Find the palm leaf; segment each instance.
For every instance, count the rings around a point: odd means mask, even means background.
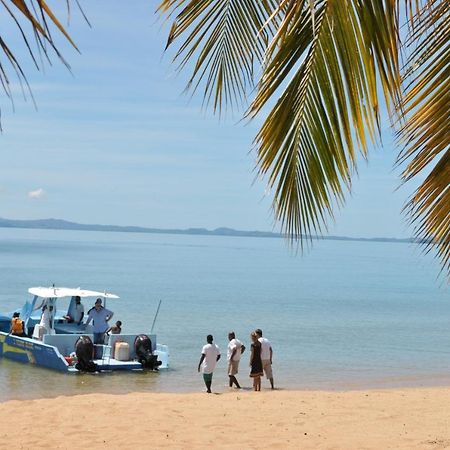
[[[183,69],[191,59],[195,59],[195,64],[188,83],[188,88],[192,88],[194,92],[204,82],[204,97],[206,105],[212,102],[215,111],[221,112],[223,105],[244,104],[247,97],[247,91],[253,87],[254,63],[262,58],[267,44],[268,36],[271,30],[269,18],[277,7],[277,0],[256,1],[252,0],[163,0],[157,10],[171,17],[179,9],[169,34],[166,48],[183,35],[187,35],[175,54],[174,60],[179,62],[178,70]]]
[[[414,15],[408,44],[414,47],[407,64],[405,73],[406,93],[402,106],[406,117],[405,125],[400,129],[400,139],[405,145],[398,162],[406,165],[401,178],[406,182],[421,174],[425,174],[425,181],[418,187],[405,208],[414,226],[417,238],[424,242],[426,250],[436,247],[444,269],[450,275],[450,124],[450,5],[448,1],[430,0],[422,10]]]
[[[31,31],[30,35],[34,37],[37,45],[37,50],[44,53],[48,60],[50,60],[47,48],[47,44],[51,47],[61,61],[68,67],[67,63],[59,52],[50,31],[49,23],[54,25],[60,34],[77,50],[78,50],[75,44],[57,18],[51,9],[44,0],[31,0],[27,2],[24,0],[0,0],[0,4],[17,27],[25,45],[36,67],[39,69],[39,65],[35,56],[35,51],[30,44],[29,34],[25,30],[25,25],[31,25]],[[21,67],[20,63],[7,44],[5,35],[0,34],[0,48],[16,75],[21,85],[25,84],[31,96],[31,92],[24,72]],[[0,82],[7,96],[11,98],[10,80],[6,66],[0,58]]]
[[[267,52],[267,60],[257,94],[249,112],[253,115],[258,114],[280,88],[284,90],[266,119],[256,139],[260,172],[268,177],[269,186],[274,188],[274,207],[277,219],[281,221],[284,230],[294,239],[306,235],[322,233],[335,205],[343,204],[346,189],[351,188],[351,177],[356,168],[356,148],[366,157],[367,151],[367,137],[375,141],[379,115],[377,82],[383,87],[385,98],[389,106],[400,100],[400,87],[397,48],[397,12],[393,3],[365,2],[345,0],[333,1],[315,1],[313,7],[309,0],[290,2],[283,21]]]
[[[379,84],[390,109],[400,101],[400,81],[398,63],[398,2],[364,2],[356,0],[281,0],[277,2],[240,0],[164,0],[158,9],[170,17],[177,14],[168,39],[168,47],[175,40],[187,35],[175,56],[181,70],[193,58],[196,62],[189,82],[195,89],[204,80],[204,98],[207,103],[213,98],[215,109],[244,97],[253,77],[253,63],[264,57],[264,68],[258,91],[249,111],[249,116],[256,116],[282,90],[256,138],[260,173],[268,176],[269,187],[275,187],[274,204],[276,217],[282,222],[283,229],[293,238],[323,231],[335,204],[343,204],[345,192],[351,185],[351,177],[356,169],[357,148],[365,157],[369,140],[376,140],[379,121]],[[267,37],[272,40],[267,48]]]

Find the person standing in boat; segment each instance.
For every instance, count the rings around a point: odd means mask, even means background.
[[[105,334],[109,327],[108,321],[113,317],[113,312],[103,307],[101,298],[97,298],[94,307],[89,310],[88,314],[88,318],[86,322],[86,327],[93,320],[94,333],[94,344],[104,344]]]
[[[42,331],[42,335],[45,334],[55,334],[54,327],[54,305],[50,301],[43,304],[41,318],[39,325]],[[42,336],[39,338],[42,339]]]
[[[82,322],[84,317],[84,307],[82,303],[81,304],[81,300],[80,296],[76,296],[75,299],[75,305],[73,305],[73,311],[68,312],[68,314],[62,317],[67,320],[68,323],[75,323],[79,326]]]

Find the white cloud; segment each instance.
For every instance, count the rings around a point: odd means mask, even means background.
[[[38,189],[33,191],[31,191],[28,193],[28,197],[31,199],[38,199],[42,198],[45,194],[45,191],[41,188]]]

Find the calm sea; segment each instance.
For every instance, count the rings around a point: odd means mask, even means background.
[[[196,370],[205,336],[211,332],[225,355],[228,331],[233,329],[248,346],[250,330],[261,328],[273,344],[275,384],[281,388],[318,389],[343,389],[450,384],[450,292],[445,280],[438,278],[438,263],[414,245],[395,243],[329,241],[316,241],[312,250],[302,256],[291,251],[282,239],[40,230],[0,229],[0,311],[9,311],[24,303],[29,287],[54,285],[111,291],[122,298],[108,303],[117,320],[122,320],[124,332],[149,331],[160,299],[162,303],[155,327],[159,342],[170,345],[170,370],[156,374],[133,374],[68,375],[0,359],[0,400],[97,392],[164,391],[202,391],[203,383]],[[228,390],[225,357],[218,364],[212,386],[218,393]],[[238,378],[243,386],[250,386],[248,355],[244,355]]]

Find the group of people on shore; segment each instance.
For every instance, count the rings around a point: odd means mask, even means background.
[[[264,337],[261,329],[256,329],[251,334],[251,350],[249,363],[250,367],[250,376],[253,380],[253,388],[256,392],[261,390],[261,378],[265,372],[266,377],[270,382],[271,388],[274,389],[274,383],[272,369],[272,361],[273,351],[270,341]],[[207,344],[203,346],[200,359],[198,366],[198,372],[202,372],[204,382],[208,393],[211,393],[211,388],[213,373],[221,356],[219,347],[213,343],[213,335],[207,335]],[[241,387],[236,377],[237,373],[238,375],[240,359],[246,348],[244,344],[236,338],[235,332],[231,331],[228,335],[229,342],[227,348],[227,367],[230,389],[234,384],[239,390]]]

